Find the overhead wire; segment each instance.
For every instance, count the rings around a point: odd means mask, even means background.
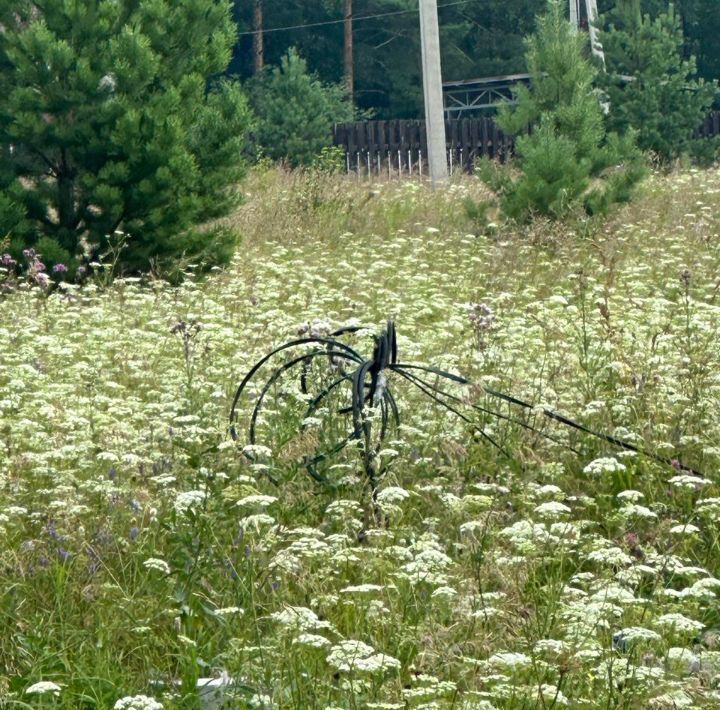
[[[249,36],[257,34],[262,34],[323,26],[346,23],[346,18],[323,21],[318,22],[271,28],[239,32],[237,36]],[[351,18],[353,23],[359,21],[385,17],[409,14],[415,14],[419,12],[419,8],[414,9],[402,10],[374,14],[355,16]],[[449,7],[467,4],[473,0],[454,0],[456,1],[443,4],[437,6],[438,10]]]

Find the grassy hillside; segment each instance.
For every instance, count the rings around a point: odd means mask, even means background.
[[[602,224],[485,229],[466,218],[462,202],[481,188],[462,181],[438,195],[415,183],[366,185],[338,177],[261,173],[251,178],[247,203],[231,220],[243,238],[231,268],[201,281],[190,275],[180,287],[122,278],[110,286],[63,287],[48,295],[34,286],[0,295],[0,701],[11,707],[157,707],[148,699],[120,700],[142,694],[171,709],[197,706],[196,679],[227,674],[234,680],[232,708],[351,708],[717,707],[720,702],[720,494],[717,471],[720,458],[720,172],[653,177],[636,203]],[[235,389],[249,367],[267,351],[310,327],[320,333],[351,322],[369,327],[351,342],[364,353],[388,316],[397,319],[401,360],[433,365],[575,417],[590,427],[627,438],[706,473],[701,477],[622,451],[487,397],[479,387],[453,389],[457,395],[542,429],[554,442],[511,422],[474,413],[477,423],[512,455],[502,455],[460,419],[398,382],[392,383],[404,420],[381,454],[391,463],[381,485],[381,518],[374,513],[357,454],[349,451],[328,463],[332,487],[319,487],[303,472],[298,453],[277,450],[260,465],[247,461],[227,435],[227,417]],[[271,444],[284,426],[282,403],[298,400],[297,382],[289,382],[261,428]]]

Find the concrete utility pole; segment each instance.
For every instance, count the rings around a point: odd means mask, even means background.
[[[445,183],[448,177],[447,168],[445,126],[444,118],[437,4],[437,0],[419,0],[422,52],[422,69],[428,155],[431,183],[434,188]]]
[[[579,28],[579,0],[569,0],[569,10],[570,22],[576,30]]]
[[[354,85],[353,46],[353,9],[352,0],[344,0],[344,76],[350,102],[353,103]]]
[[[591,52],[601,63],[604,70],[605,66],[605,60],[604,51],[601,43],[600,43],[598,30],[595,24],[598,19],[597,0],[585,0],[591,46]]]

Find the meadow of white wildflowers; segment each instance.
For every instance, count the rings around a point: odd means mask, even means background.
[[[464,217],[463,200],[478,188],[462,181],[438,197],[416,183],[370,186],[318,176],[256,175],[234,224],[244,238],[229,270],[174,285],[128,278],[109,286],[17,287],[0,296],[0,707],[128,708],[220,707],[220,694],[210,697],[197,681],[211,678],[231,708],[663,708],[720,706],[720,414],[720,172],[697,172],[650,178],[637,203],[599,224],[478,229]],[[377,331],[388,316],[397,319],[401,359],[439,367],[554,409],[702,470],[704,477],[623,452],[487,398],[477,386],[456,394],[542,428],[555,442],[505,420],[477,419],[512,457],[491,448],[461,420],[393,381],[404,422],[385,444],[390,462],[378,499],[381,521],[368,501],[358,456],[349,451],[327,463],[335,485],[326,489],[313,482],[287,451],[260,450],[280,486],[242,456],[226,432],[234,389],[255,360],[296,333],[357,323]],[[362,334],[354,343],[365,352],[372,346]]]

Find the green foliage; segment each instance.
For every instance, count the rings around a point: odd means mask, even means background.
[[[355,103],[363,110],[371,109],[382,119],[421,118],[423,114],[417,0],[362,0],[354,3],[355,17],[354,47]],[[544,0],[466,0],[460,4],[438,1],[443,74],[449,81],[510,74],[525,71],[523,38],[534,31],[536,14],[542,11]],[[311,2],[296,0],[262,0],[265,28],[294,27],[289,31],[266,33],[264,37],[265,65],[277,64],[290,45],[294,45],[323,82],[336,83],[343,79],[343,34],[341,21],[344,7],[342,0]],[[720,76],[720,17],[717,0],[676,0],[676,9],[681,16],[685,40],[684,53],[696,55],[700,75],[707,80]],[[246,34],[236,45],[230,71],[246,79],[253,75],[252,35]],[[242,32],[252,31],[253,4],[252,0],[234,0],[234,11]],[[667,8],[667,0],[642,0],[642,10],[653,16]],[[613,8],[618,0],[598,0],[599,11],[603,13]]]
[[[516,146],[520,175],[514,178],[508,169],[495,168],[504,177],[490,176],[490,183],[501,193],[503,212],[512,219],[525,220],[535,213],[561,218],[581,201],[588,212],[604,211],[612,202],[628,200],[631,186],[642,176],[641,158],[630,136],[622,140],[605,133],[601,106],[593,87],[596,71],[584,54],[585,36],[574,31],[564,16],[564,5],[557,0],[549,0],[547,14],[538,19],[538,31],[527,42],[527,61],[531,79],[531,88],[521,87],[515,93],[515,104],[503,106],[496,120],[504,132],[518,135]],[[614,177],[605,174],[611,165]]]
[[[575,227],[539,220],[529,228],[501,225],[497,239],[469,237],[462,200],[485,197],[478,182],[456,175],[456,189],[431,193],[429,186],[412,181],[365,182],[321,173],[323,195],[337,198],[332,210],[309,211],[297,198],[314,171],[265,170],[248,178],[249,204],[235,215],[248,235],[244,256],[222,275],[180,285],[120,279],[108,287],[49,291],[24,282],[1,298],[0,371],[0,704],[16,709],[199,708],[212,702],[197,686],[198,677],[229,678],[225,708],[420,708],[628,708],[717,707],[717,683],[697,679],[715,673],[720,609],[709,600],[720,573],[719,438],[720,321],[715,308],[720,255],[714,235],[720,228],[720,172],[696,170],[653,178],[637,201],[606,224],[590,223],[591,240],[570,239]],[[286,445],[262,454],[262,464],[252,467],[225,435],[235,382],[249,366],[303,323],[320,333],[348,324],[381,324],[390,309],[400,314],[405,334],[399,356],[442,360],[453,372],[539,403],[547,402],[595,429],[636,434],[638,442],[712,474],[702,478],[594,443],[580,432],[565,439],[559,422],[545,422],[546,439],[525,429],[540,418],[511,404],[498,409],[475,388],[456,387],[454,407],[477,402],[513,419],[500,422],[481,412],[471,418],[507,450],[510,460],[439,409],[418,388],[394,382],[403,417],[401,435],[381,455],[390,466],[377,497],[385,520],[377,524],[351,450],[331,464],[341,488],[334,494],[293,473],[317,449],[316,424],[308,420],[303,438],[284,439],[287,420],[279,410],[257,422]],[[267,396],[292,407],[307,404],[294,379],[278,381]],[[365,353],[373,344],[362,331],[352,343]],[[245,400],[243,431],[252,413]],[[278,489],[269,476],[290,481]],[[561,451],[568,442],[581,454]]]
[[[602,85],[608,96],[610,107],[607,122],[609,129],[622,133],[631,128],[637,131],[637,141],[640,148],[655,153],[664,163],[691,151],[692,133],[701,123],[717,94],[717,84],[693,78],[696,74],[695,57],[683,58],[683,35],[679,17],[675,13],[673,5],[653,19],[648,15],[641,16],[639,2],[624,2],[606,17],[607,30],[600,36],[606,52],[607,74],[602,76]]]
[[[16,245],[36,246],[43,237],[47,252],[51,240],[68,255],[71,268],[83,253],[96,258],[106,248],[108,236],[119,230],[129,235],[118,266],[128,271],[148,270],[152,265],[163,266],[181,255],[213,263],[227,257],[228,249],[217,252],[210,236],[193,233],[193,225],[226,213],[237,200],[236,184],[244,172],[240,157],[251,115],[238,85],[223,80],[207,90],[208,77],[226,69],[235,35],[227,2],[219,0],[185,0],[179,3],[81,0],[72,3],[50,0],[39,9],[35,2],[0,0],[0,94],[4,96],[0,111],[0,230],[12,233]]]
[[[293,48],[282,59],[280,65],[265,73],[252,82],[251,95],[253,109],[257,117],[257,140],[263,153],[274,160],[285,160],[293,167],[311,164],[319,153],[331,144],[331,131],[333,123],[352,120],[353,110],[345,95],[344,86],[324,84],[308,72],[307,63]]]

